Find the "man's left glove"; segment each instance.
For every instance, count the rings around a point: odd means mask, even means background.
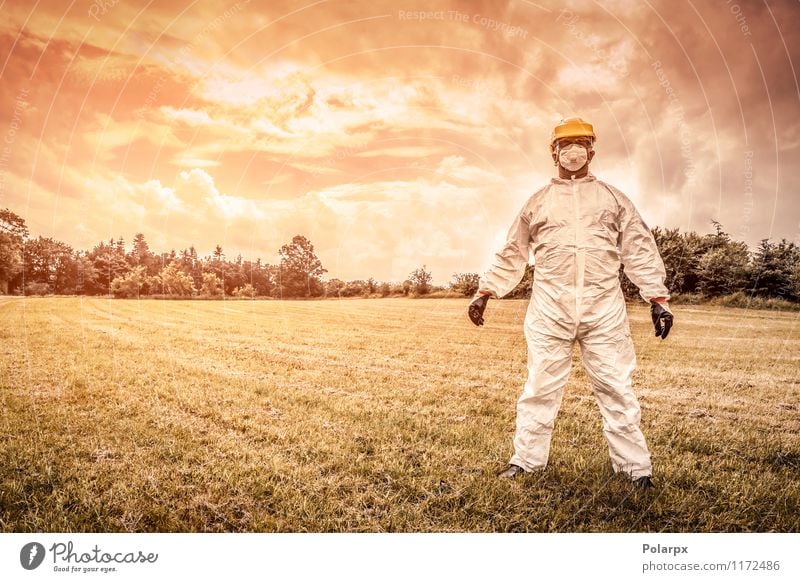
[[[479,294],[469,305],[468,310],[468,314],[471,321],[477,326],[482,326],[484,323],[483,315],[490,296],[489,294]]]
[[[655,301],[651,302],[651,316],[655,329],[655,336],[665,340],[673,324],[673,315],[666,302],[662,303]]]

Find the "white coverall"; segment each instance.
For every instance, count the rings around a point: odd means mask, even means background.
[[[631,387],[636,361],[624,299],[618,276],[620,264],[646,301],[659,297],[670,298],[665,284],[665,269],[652,234],[629,199],[617,189],[596,179],[590,172],[586,177],[572,180],[556,178],[529,198],[511,227],[505,245],[480,280],[479,288],[499,298],[513,290],[524,274],[530,252],[534,257],[535,270],[531,298],[523,325],[528,348],[528,377],[517,405],[517,423],[514,441],[515,453],[509,462],[529,471],[546,467],[554,423],[571,368],[571,353],[575,340],[580,344],[583,364],[592,385],[603,419],[603,431],[608,444],[613,470],[629,474],[633,479],[652,474],[650,455],[640,427],[640,407]]]

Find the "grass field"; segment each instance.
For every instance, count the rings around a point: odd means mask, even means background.
[[[90,298],[0,298],[0,531],[800,531],[800,337],[797,314],[677,305],[676,325],[666,342],[653,337],[645,304],[628,306],[639,364],[634,382],[655,467],[656,491],[634,491],[628,481],[612,474],[597,408],[575,349],[573,371],[556,425],[548,471],[510,482],[495,479],[511,454],[516,400],[525,377],[524,301],[490,302],[485,328],[474,328],[465,317],[466,300],[226,301],[131,301]]]

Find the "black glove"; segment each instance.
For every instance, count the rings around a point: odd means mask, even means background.
[[[468,308],[468,314],[471,321],[477,326],[482,326],[484,323],[483,314],[489,299],[490,295],[481,294],[478,298],[474,299],[470,304]]]
[[[673,315],[669,309],[669,307],[656,302],[651,302],[651,316],[655,329],[655,336],[665,340],[673,324]]]

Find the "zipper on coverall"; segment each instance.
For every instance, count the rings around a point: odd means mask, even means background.
[[[581,210],[578,184],[572,176],[571,181],[575,219],[575,333],[577,336],[577,331],[581,316],[580,309],[584,280],[585,260],[585,256],[581,246],[583,231],[581,219]]]

